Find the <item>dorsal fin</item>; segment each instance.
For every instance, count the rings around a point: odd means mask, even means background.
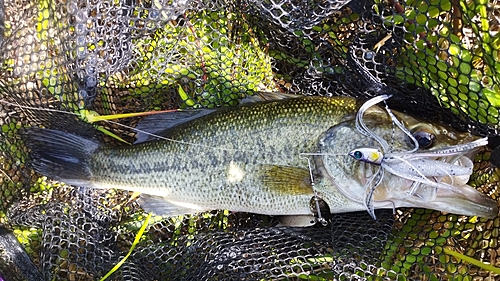
[[[284,100],[294,98],[303,97],[302,95],[286,94],[287,93],[275,92],[258,92],[251,96],[248,96],[241,100],[239,104],[242,105],[253,104],[261,102],[272,101]]]
[[[156,139],[156,137],[149,135],[152,134],[167,138],[169,130],[180,125],[202,117],[220,109],[187,109],[178,111],[149,115],[141,120],[136,127],[138,131],[136,135],[136,140],[134,144],[140,143]],[[254,95],[246,97],[240,101],[240,105],[252,104],[261,102],[282,100],[301,97],[300,95],[295,95],[276,92],[259,92]]]
[[[158,135],[164,137],[168,136],[168,131],[175,127],[188,122],[209,114],[215,111],[214,109],[190,109],[186,110],[171,112],[150,115],[144,118],[140,121],[136,127],[138,131],[136,135],[136,141],[133,143],[136,144],[156,139],[155,137],[150,135],[151,134]]]

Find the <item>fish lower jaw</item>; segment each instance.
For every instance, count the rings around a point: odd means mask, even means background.
[[[475,216],[489,218],[495,218],[498,214],[498,203],[494,200],[476,190],[472,187],[468,185],[458,186],[451,186],[451,188],[438,188],[426,186],[427,185],[423,184],[417,188],[417,192],[413,194],[408,193],[403,197],[393,200],[395,207],[406,207],[430,209],[458,215]],[[425,190],[426,188],[429,192],[419,193],[418,189]],[[433,190],[431,194],[429,190]]]

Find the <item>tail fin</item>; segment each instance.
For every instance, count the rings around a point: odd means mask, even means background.
[[[21,133],[24,143],[30,151],[29,156],[30,164],[33,168],[37,172],[52,179],[60,181],[68,184],[87,187],[91,187],[91,170],[89,164],[91,156],[100,146],[98,142],[65,132],[55,130],[34,127],[24,129]]]

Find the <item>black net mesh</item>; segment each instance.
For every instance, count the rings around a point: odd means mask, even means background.
[[[110,133],[132,143],[136,134],[123,125],[135,127],[139,118],[119,119],[119,124],[103,122],[77,126],[93,116],[192,107],[215,107],[236,105],[239,99],[261,91],[330,96],[345,95],[365,99],[378,94],[393,94],[389,106],[435,122],[443,122],[481,136],[496,136],[499,122],[500,94],[499,7],[496,1],[476,0],[345,1],[325,0],[213,1],[167,0],[77,0],[55,1],[0,0],[0,270],[0,280],[94,280],[102,277],[127,254],[146,216],[127,192],[71,187],[40,176],[28,168],[26,150],[17,132],[24,126],[40,126],[77,132],[116,145],[121,145]],[[500,275],[444,253],[448,248],[494,266],[500,266],[500,247],[498,243],[500,220],[460,216],[419,209],[400,209],[395,215],[390,211],[378,211],[376,222],[366,212],[334,215],[329,225],[306,228],[276,227],[275,217],[220,211],[176,217],[154,217],[148,229],[124,264],[107,280],[498,280]],[[476,157],[474,173],[469,184],[498,201],[500,172],[490,164],[490,150],[486,148]]]

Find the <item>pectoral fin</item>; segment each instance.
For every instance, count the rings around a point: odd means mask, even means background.
[[[175,216],[185,214],[191,214],[205,211],[209,211],[194,204],[175,202],[169,201],[164,197],[145,194],[141,194],[138,201],[141,206],[145,212],[149,213],[153,213],[157,215],[164,216]]]
[[[313,195],[313,191],[309,171],[305,169],[294,167],[270,165],[263,165],[262,170],[262,180],[264,185],[273,191],[283,195]]]

